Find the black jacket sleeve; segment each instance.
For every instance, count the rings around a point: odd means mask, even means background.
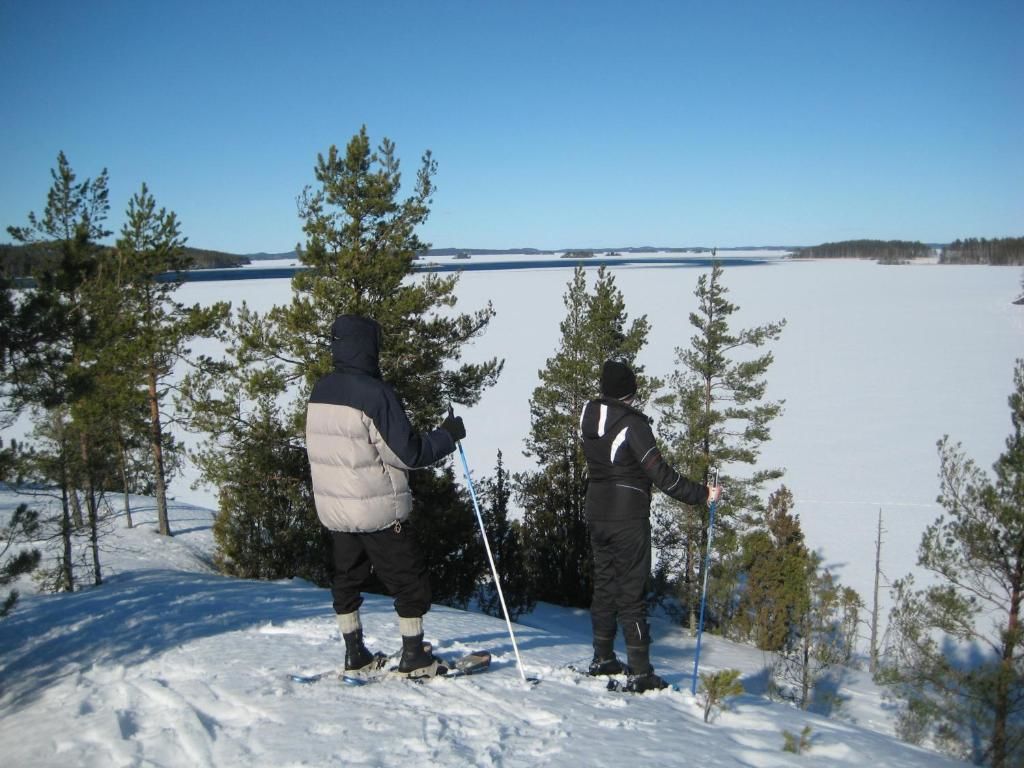
[[[378,428],[384,440],[397,457],[410,469],[430,466],[456,449],[455,441],[447,431],[440,428],[418,434],[414,429],[402,405],[391,387],[386,386],[383,408],[379,418]]]
[[[675,499],[687,504],[696,506],[707,503],[708,491],[706,486],[691,481],[683,476],[665,461],[657,445],[649,423],[644,419],[636,418],[630,426],[626,441],[635,458],[651,482],[663,492]]]

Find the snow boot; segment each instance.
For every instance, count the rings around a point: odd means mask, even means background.
[[[591,676],[616,675],[623,673],[625,668],[618,658],[613,654],[608,658],[601,659],[596,653],[588,668],[588,674]]]
[[[641,693],[651,690],[659,690],[668,687],[668,683],[654,672],[649,657],[650,636],[649,627],[646,621],[635,621],[622,625],[626,642],[628,671],[628,675],[625,690],[636,693]]]
[[[593,639],[594,655],[587,672],[592,676],[613,675],[619,674],[625,671],[624,667],[615,654],[613,649],[614,637],[602,636],[595,634]]]
[[[423,634],[413,636],[402,636],[403,646],[398,671],[412,678],[430,677],[447,672],[446,668],[441,665],[441,660],[433,655],[431,644],[423,641]]]
[[[362,628],[343,635],[346,648],[345,657],[345,672],[373,670],[381,668],[385,662],[387,658],[382,652],[372,653],[364,645]]]
[[[652,690],[661,690],[669,687],[669,684],[661,677],[654,673],[653,669],[647,673],[638,675],[631,674],[627,677],[627,681],[624,690],[629,692],[638,693],[642,693]]]

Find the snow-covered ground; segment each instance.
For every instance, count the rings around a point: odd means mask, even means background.
[[[503,621],[437,607],[427,618],[427,635],[444,654],[486,646],[495,653],[494,670],[483,676],[428,685],[390,684],[353,690],[324,682],[306,688],[289,682],[286,673],[323,671],[341,663],[342,652],[327,593],[308,584],[232,581],[214,574],[209,564],[215,489],[189,487],[195,471],[174,482],[173,540],[155,536],[150,513],[136,511],[145,524],[127,531],[120,522],[104,542],[107,584],[72,595],[26,596],[12,616],[0,622],[0,761],[13,766],[621,765],[635,762],[721,766],[836,765],[919,766],[952,763],[892,740],[892,715],[865,674],[850,671],[839,692],[847,700],[826,719],[760,697],[765,661],[757,651],[706,636],[704,667],[742,669],[750,693],[709,726],[688,692],[617,698],[562,669],[590,653],[587,613],[541,606],[517,626],[526,673],[544,681],[533,689],[521,684]],[[866,261],[772,262],[758,266],[726,265],[725,283],[739,309],[737,327],[788,319],[769,376],[769,396],[787,401],[763,455],[764,465],[783,466],[809,541],[845,582],[870,597],[877,512],[885,514],[884,568],[892,579],[914,569],[920,532],[938,515],[935,441],[948,432],[986,470],[1004,447],[1014,359],[1024,352],[1024,308],[1010,304],[1020,293],[1020,268],[919,265],[884,267]],[[528,401],[547,358],[556,351],[570,264],[561,269],[465,273],[459,282],[460,309],[473,310],[491,300],[498,313],[485,336],[467,351],[469,359],[505,358],[505,372],[477,407],[462,409],[469,433],[464,445],[475,473],[491,474],[498,449],[513,472],[533,466],[520,452],[529,429]],[[674,347],[688,345],[698,267],[634,266],[613,271],[632,318],[646,314],[653,327],[641,361],[652,374],[667,376],[674,367]],[[227,298],[264,310],[291,297],[288,279],[185,284],[181,300],[206,303]],[[658,670],[688,691],[694,642],[677,627],[656,621],[653,658]],[[397,626],[389,601],[371,597],[363,610],[368,639],[383,651],[398,648]],[[798,733],[808,723],[816,736],[809,755],[782,753],[782,730]]]
[[[484,648],[495,653],[491,671],[475,677],[418,684],[394,679],[362,688],[346,687],[329,678],[309,686],[292,682],[288,674],[330,671],[341,665],[344,655],[326,591],[302,582],[256,582],[218,577],[208,564],[212,543],[210,511],[179,504],[172,507],[173,540],[156,536],[153,511],[136,509],[137,526],[129,531],[120,518],[105,541],[106,584],[73,594],[28,596],[0,626],[0,749],[4,766],[27,768],[160,766],[164,768],[335,766],[553,766],[692,765],[767,768],[793,765],[906,767],[960,764],[892,739],[892,715],[864,673],[850,671],[840,692],[845,702],[827,718],[761,697],[764,658],[754,649],[705,636],[701,670],[739,668],[749,691],[710,724],[703,723],[701,705],[688,691],[695,643],[680,629],[655,620],[654,665],[683,691],[633,695],[607,693],[600,681],[575,677],[564,666],[589,659],[589,621],[585,612],[542,605],[514,626],[525,673],[542,681],[533,687],[522,683],[504,620],[436,606],[425,618],[426,634],[442,655]],[[397,624],[389,599],[370,596],[362,610],[368,645],[389,653],[399,648]],[[806,725],[811,727],[812,747],[800,757],[783,751],[784,731],[798,735]],[[17,499],[0,492],[0,511],[8,511]]]

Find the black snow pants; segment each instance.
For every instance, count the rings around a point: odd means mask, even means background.
[[[335,613],[349,613],[359,608],[363,601],[361,593],[371,582],[374,573],[394,600],[395,611],[401,618],[417,618],[423,616],[430,608],[432,596],[426,564],[409,523],[404,523],[398,531],[392,527],[369,533],[331,532],[334,573],[330,583]]]
[[[591,612],[596,647],[597,641],[608,638],[609,651],[616,632],[617,624],[621,626],[628,645],[649,645],[649,635],[646,622],[646,597],[651,566],[651,534],[649,518],[622,520],[591,520],[590,527],[594,566],[594,589]]]

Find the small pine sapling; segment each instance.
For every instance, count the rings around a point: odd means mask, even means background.
[[[800,755],[810,749],[812,742],[812,728],[806,724],[798,736],[797,736],[784,729],[783,733],[784,740],[783,751]]]
[[[701,673],[700,678],[701,682],[700,693],[703,697],[704,722],[709,722],[713,709],[717,707],[723,711],[729,709],[729,703],[725,700],[729,697],[741,695],[746,691],[739,679],[740,671],[736,669],[727,669],[709,673]]]

